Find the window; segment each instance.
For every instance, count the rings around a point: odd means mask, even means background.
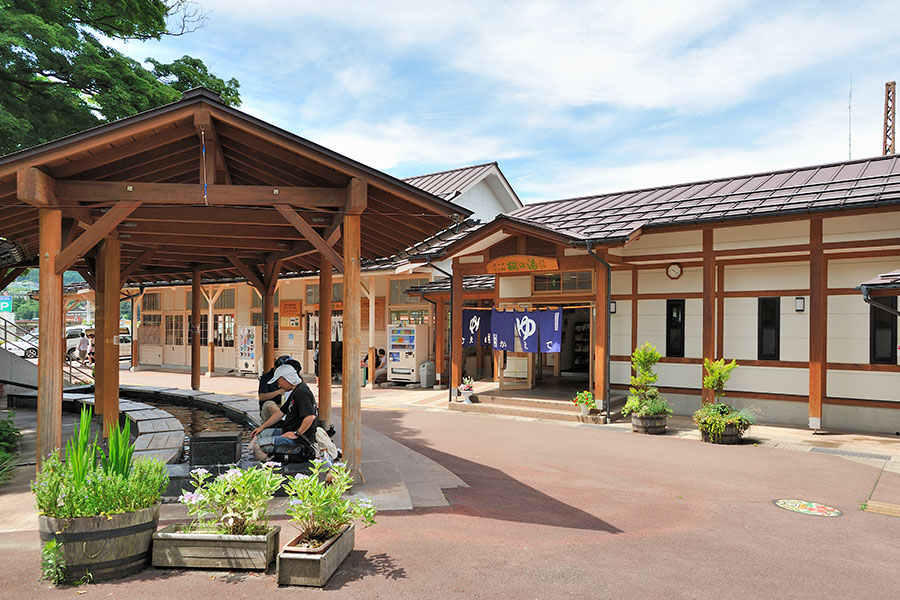
[[[666,339],[666,357],[684,357],[685,325],[685,299],[670,299],[666,301],[666,330],[667,334]]]
[[[274,312],[274,348],[279,348],[279,312]],[[263,320],[261,312],[251,312],[251,326],[264,326]]]
[[[418,304],[423,302],[422,298],[416,294],[411,295],[407,293],[410,288],[427,284],[429,278],[417,278],[413,279],[396,279],[390,281],[390,294],[389,301],[391,305],[402,304]]]
[[[183,332],[184,319],[183,315],[165,315],[165,344],[171,346],[177,346],[184,345],[184,330]]]
[[[390,313],[390,324],[422,324],[430,322],[428,310],[392,310]]]
[[[208,345],[208,314],[200,314],[200,347]],[[192,315],[188,314],[188,336],[187,345],[193,345],[192,330]]]
[[[227,288],[222,291],[214,304],[214,309],[235,309],[235,288]]]
[[[870,364],[897,364],[897,316],[874,305],[870,309]],[[897,297],[874,297],[871,301],[897,311]]]
[[[142,310],[147,311],[161,311],[161,293],[145,293],[142,298]]]
[[[214,326],[215,346],[222,347],[234,347],[234,314],[216,314],[214,317]]]
[[[158,314],[144,314],[142,320],[140,330],[141,342],[148,345],[159,345],[161,342],[162,315]]]
[[[251,288],[251,297],[252,301],[251,306],[253,308],[262,308],[262,299],[258,292],[255,288]],[[276,290],[274,297],[274,305],[277,307],[279,304],[279,296],[280,290]]]
[[[192,311],[192,290],[187,290],[186,303],[187,308]],[[209,307],[207,298],[201,293],[201,309],[208,310],[208,306]]]
[[[572,271],[568,272],[543,274],[535,274],[533,277],[533,292],[552,292],[556,291],[569,292],[585,291],[590,292],[592,289],[592,271]]]
[[[758,360],[779,360],[780,356],[780,297],[760,297],[758,301]]]
[[[319,284],[308,284],[306,286],[306,301],[307,305],[311,305],[318,304],[320,299]],[[332,283],[332,302],[341,302],[343,293],[343,283]]]

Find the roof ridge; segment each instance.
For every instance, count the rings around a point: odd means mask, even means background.
[[[401,179],[404,181],[426,177],[431,177],[444,174],[474,169],[493,165],[494,166],[498,166],[497,161],[492,161],[490,162],[474,165],[459,167],[453,169],[417,175]]]

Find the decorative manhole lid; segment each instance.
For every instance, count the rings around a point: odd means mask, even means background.
[[[819,503],[796,499],[776,499],[771,502],[777,506],[791,511],[809,515],[831,517],[841,516],[842,512],[835,508],[824,505]]]

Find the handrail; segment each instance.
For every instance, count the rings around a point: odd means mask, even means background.
[[[25,345],[25,340],[30,336],[34,336],[34,331],[26,329],[13,322],[8,321],[4,319],[0,319],[0,342],[5,350],[15,349],[23,351],[30,347],[32,344]],[[94,378],[92,371],[75,365],[69,360],[65,360],[63,367],[63,376],[67,376],[68,380],[72,382],[77,380],[93,382]]]

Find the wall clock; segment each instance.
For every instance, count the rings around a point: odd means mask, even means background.
[[[674,280],[679,278],[682,273],[682,268],[680,264],[676,263],[672,263],[666,268],[666,273],[669,278]]]

